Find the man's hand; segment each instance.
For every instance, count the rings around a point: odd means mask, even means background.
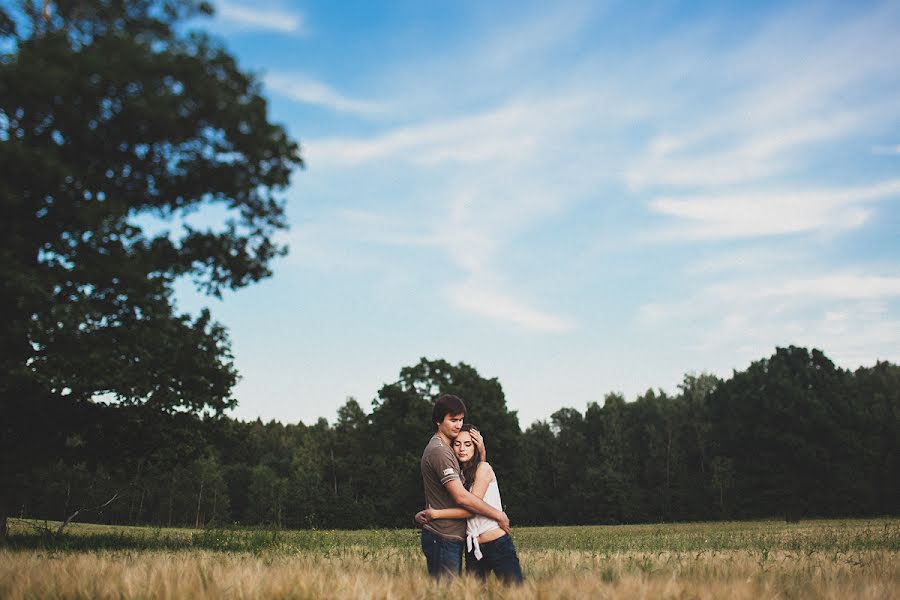
[[[469,432],[472,440],[476,447],[480,452],[480,462],[487,462],[487,454],[485,445],[484,440],[481,434],[478,430],[473,428]]]
[[[425,524],[433,520],[432,508],[428,508],[417,513],[414,518],[417,525],[420,526]]]
[[[510,522],[506,512],[501,512],[502,518],[497,521],[499,526],[502,530],[508,534],[510,533]]]

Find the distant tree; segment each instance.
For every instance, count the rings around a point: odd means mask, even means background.
[[[708,518],[711,499],[710,462],[712,458],[711,449],[712,427],[709,414],[709,396],[721,382],[718,378],[710,374],[686,374],[679,386],[679,395],[673,399],[672,409],[676,423],[682,461],[675,476],[677,486],[674,503],[681,519],[697,519]]]
[[[429,398],[419,394],[413,387],[399,383],[385,384],[379,391],[371,412],[372,438],[378,442],[367,461],[369,470],[385,475],[375,481],[372,491],[376,503],[375,509],[381,520],[380,525],[396,527],[410,524],[412,515],[423,507],[424,496],[421,488],[420,461],[425,445],[436,430],[430,423],[432,408]]]
[[[431,360],[423,357],[417,365],[402,368],[397,385],[405,392],[414,392],[429,403],[428,421],[430,421],[430,407],[441,394],[455,394],[463,400],[467,408],[466,422],[470,422],[482,430],[486,438],[489,460],[501,473],[505,467],[510,470],[519,451],[518,442],[521,433],[516,412],[508,409],[502,386],[496,378],[485,379],[472,366],[461,362],[455,365],[443,360]]]
[[[235,404],[230,392],[236,378],[224,329],[204,313],[195,319],[175,312],[171,286],[179,276],[192,277],[200,290],[214,295],[250,284],[270,274],[270,261],[285,251],[271,240],[273,233],[286,226],[283,201],[277,196],[301,161],[297,144],[269,120],[256,78],[241,71],[230,54],[203,33],[184,33],[184,20],[212,12],[208,4],[191,0],[84,0],[77,2],[25,0],[0,6],[0,162],[5,170],[0,186],[0,386],[0,414],[22,417],[5,426],[0,452],[0,538],[6,534],[6,515],[41,454],[62,454],[64,436],[39,437],[45,426],[32,415],[54,413],[102,395],[121,404],[146,404],[160,410],[221,411]],[[220,205],[231,215],[219,228],[183,222],[179,230],[154,231],[146,227],[148,216],[177,220],[209,205]]]
[[[700,375],[690,374],[685,375],[679,387],[680,394],[683,399],[683,404],[686,415],[686,425],[689,429],[689,434],[694,440],[693,446],[696,450],[696,465],[701,473],[705,473],[708,467],[710,448],[709,448],[711,429],[708,412],[708,405],[709,395],[718,387],[721,382],[716,376],[706,373],[701,373]]]
[[[377,442],[367,464],[378,473],[390,473],[389,477],[373,482],[376,514],[385,519],[382,524],[395,526],[408,525],[413,514],[422,507],[423,499],[420,462],[424,446],[435,431],[431,418],[433,403],[443,393],[455,394],[464,401],[468,410],[466,419],[482,429],[487,440],[488,458],[502,478],[505,471],[510,476],[502,480],[507,488],[512,487],[521,434],[515,413],[508,410],[502,388],[497,380],[484,378],[472,367],[464,363],[452,364],[446,361],[422,358],[418,364],[401,369],[399,380],[381,387],[370,416],[372,441]]]
[[[804,515],[825,516],[831,514],[836,504],[832,496],[835,481],[834,456],[843,442],[841,408],[846,402],[849,381],[847,372],[839,370],[821,351],[792,347],[778,348],[772,357],[752,363],[749,368],[723,383],[710,395],[710,413],[713,424],[718,469],[714,485],[721,492],[733,476],[733,507],[738,518],[780,515],[793,519]]]
[[[536,421],[522,434],[520,455],[517,462],[517,468],[509,484],[504,476],[503,498],[509,497],[511,502],[507,511],[513,522],[531,524],[555,524],[564,522],[567,499],[560,491],[565,489],[561,484],[558,454],[559,450],[551,425],[545,421]]]
[[[625,522],[631,520],[634,512],[636,490],[633,481],[637,472],[638,463],[635,459],[630,437],[629,406],[622,395],[618,393],[610,393],[605,396],[601,416],[600,454],[602,462],[600,466],[600,484],[606,508],[605,519],[611,522]]]
[[[554,436],[555,451],[553,464],[549,466],[557,483],[557,490],[566,490],[567,502],[553,502],[554,517],[561,522],[576,522],[589,521],[595,518],[597,507],[594,503],[593,490],[593,481],[587,481],[587,470],[591,464],[596,464],[597,457],[591,455],[584,418],[578,410],[571,408],[560,408],[550,416],[550,426]],[[547,490],[553,495],[553,490]]]
[[[848,411],[842,419],[846,426],[841,446],[841,461],[834,466],[841,472],[841,500],[843,505],[857,507],[861,514],[897,514],[900,508],[900,366],[879,360],[873,367],[861,367],[854,374],[852,401],[854,410]]]

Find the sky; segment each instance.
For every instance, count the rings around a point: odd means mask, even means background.
[[[468,363],[484,377],[498,379],[523,428],[565,406],[581,410],[614,391],[631,400],[651,387],[674,393],[686,373],[711,372],[724,378],[788,344],[820,348],[842,368],[900,360],[900,2],[508,2],[219,0],[215,19],[200,22],[262,81],[272,117],[300,142],[305,163],[285,193],[290,230],[278,236],[291,253],[273,264],[273,277],[217,300],[178,287],[179,307],[192,312],[206,305],[229,330],[241,381],[235,389],[237,418],[312,423],[321,416],[331,421],[349,396],[369,410],[379,388],[422,357]]]

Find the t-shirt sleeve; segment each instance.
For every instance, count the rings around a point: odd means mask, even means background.
[[[442,448],[430,453],[427,462],[429,466],[438,477],[442,485],[453,480],[461,480],[458,462],[452,452],[444,448]]]

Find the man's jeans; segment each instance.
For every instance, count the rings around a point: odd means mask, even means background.
[[[466,568],[467,574],[473,574],[483,579],[492,572],[502,581],[506,583],[523,583],[523,578],[519,561],[511,536],[507,534],[495,540],[480,544],[480,548],[483,555],[479,561],[471,551],[466,554]]]
[[[447,540],[428,530],[423,528],[421,535],[422,550],[426,557],[428,573],[431,577],[439,578],[445,576],[455,576],[461,574],[462,557],[464,542],[460,541]]]

